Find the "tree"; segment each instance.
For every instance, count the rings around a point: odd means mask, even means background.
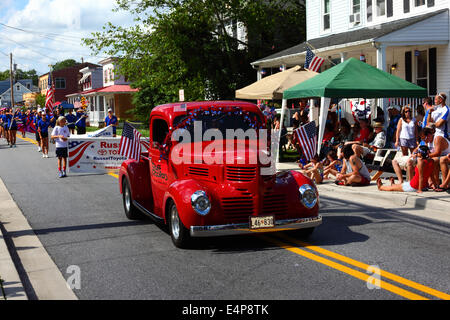
[[[35,99],[36,103],[36,105],[40,105],[38,106],[43,107],[45,106],[46,96],[42,94],[38,94]]]
[[[20,69],[17,69],[15,73],[15,80],[32,79],[33,81],[33,85],[37,86],[39,77],[38,76],[36,70],[33,69],[28,71],[24,71]],[[0,72],[0,81],[3,80],[9,80],[10,78],[10,71],[8,70],[3,71],[5,72]]]
[[[255,72],[249,63],[253,61],[304,41],[305,27],[305,10],[303,1],[257,0],[143,0],[137,1],[117,0],[118,6],[117,10],[129,11],[136,19],[136,26],[125,28],[108,23],[101,32],[93,33],[91,38],[84,39],[84,43],[96,53],[102,52],[112,56],[120,56],[118,73],[123,75],[132,81],[132,86],[140,89],[133,99],[136,106],[132,113],[146,120],[151,109],[159,104],[178,100],[178,89],[185,89],[186,100],[223,99],[232,99],[236,89],[247,85],[255,80]],[[232,30],[238,23],[245,27],[248,35],[247,41],[240,41]]]
[[[53,71],[61,70],[62,69],[75,66],[76,65],[80,63],[73,59],[67,59],[62,61],[61,61],[54,64],[53,67]]]

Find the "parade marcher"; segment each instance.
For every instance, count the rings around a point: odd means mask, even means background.
[[[86,118],[88,118],[88,117],[82,108],[79,108],[76,113],[76,121],[77,133],[78,135],[85,134],[86,132]]]
[[[422,193],[423,189],[427,188],[429,177],[433,178],[432,174],[434,169],[434,161],[429,157],[430,151],[428,146],[422,145],[418,147],[418,162],[416,167],[414,176],[411,181],[398,184],[393,184],[393,180],[391,180],[391,186],[384,186],[381,181],[380,177],[377,181],[377,186],[380,191],[392,191],[409,192],[413,192]]]
[[[428,115],[427,123],[429,124],[434,123],[436,128],[435,135],[444,137],[448,139],[449,138],[450,120],[450,108],[446,105],[446,101],[447,97],[446,94],[442,92],[435,96],[435,105],[434,109],[431,109]]]
[[[52,130],[51,138],[55,140],[56,152],[56,156],[58,159],[58,170],[60,178],[68,176],[66,174],[67,161],[68,153],[68,138],[70,137],[70,133],[68,128],[66,125],[66,119],[64,116],[60,116],[56,122],[56,127]]]
[[[110,107],[108,110],[108,114],[105,118],[105,125],[108,126],[112,126],[113,130],[113,137],[116,137],[116,133],[117,129],[118,121],[117,117],[113,114],[113,111]]]
[[[48,133],[48,129],[50,126],[50,121],[47,117],[45,113],[43,112],[41,116],[41,118],[38,122],[38,130],[40,137],[42,147],[43,157],[44,158],[48,158],[48,148],[49,144]]]
[[[69,109],[68,113],[65,116],[68,128],[71,133],[71,134],[75,134],[75,123],[77,119],[75,115],[73,115],[72,110],[73,109]]]
[[[9,135],[10,148],[15,147],[16,147],[16,142],[17,124],[17,119],[18,119],[16,114],[12,109],[9,113],[8,120],[8,124],[7,122]]]
[[[42,110],[38,104],[38,108],[36,113],[33,117],[34,124],[36,129],[35,134],[35,138],[38,144],[38,150],[36,151],[41,152],[42,150],[42,145],[41,136],[39,132],[39,127],[38,125],[42,115]]]
[[[402,109],[401,114],[401,118],[398,122],[397,126],[395,147],[400,147],[402,152],[404,156],[408,156],[408,149],[411,153],[415,149],[417,145],[416,141],[418,136],[418,131],[416,123],[416,119],[412,115],[412,108],[408,105]]]

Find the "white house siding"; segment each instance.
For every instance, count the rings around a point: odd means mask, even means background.
[[[332,34],[340,33],[349,31],[364,27],[375,26],[382,23],[411,17],[428,13],[442,9],[449,8],[450,4],[450,0],[435,0],[435,5],[429,8],[426,4],[416,8],[414,4],[414,0],[410,0],[410,13],[404,13],[403,6],[403,0],[393,0],[393,16],[388,18],[386,16],[378,17],[374,15],[372,22],[367,22],[367,16],[366,12],[367,4],[367,0],[361,0],[361,21],[359,25],[354,26],[349,23],[349,16],[351,12],[351,0],[330,0],[331,12],[330,21],[331,27],[328,32],[322,32],[322,10],[323,0],[306,0],[307,24],[307,38],[308,40]],[[373,4],[377,1],[373,0]]]

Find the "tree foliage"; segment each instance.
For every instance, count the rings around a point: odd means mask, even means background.
[[[255,80],[256,71],[250,66],[251,62],[304,41],[305,29],[305,9],[302,1],[258,0],[158,0],[117,0],[117,11],[124,10],[135,16],[135,26],[126,28],[108,23],[101,32],[93,33],[91,38],[84,39],[84,43],[95,52],[120,57],[118,73],[127,77],[132,82],[132,86],[141,89],[134,97],[134,114],[146,119],[151,109],[158,104],[177,101],[179,89],[184,89],[186,100],[225,99],[233,99],[236,89],[247,85]],[[247,41],[240,41],[229,28],[232,24],[241,23],[247,31]]]
[[[54,64],[53,67],[53,71],[61,70],[62,69],[75,66],[76,65],[80,63],[73,59],[67,59],[62,61],[61,61]]]
[[[38,76],[36,70],[33,69],[28,71],[24,71],[20,69],[17,69],[15,75],[15,80],[30,79],[34,80],[33,81],[33,85],[38,85]],[[10,70],[5,70],[4,72],[0,72],[0,81],[3,80],[9,80],[10,78]]]

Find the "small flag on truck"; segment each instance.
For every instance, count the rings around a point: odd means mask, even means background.
[[[125,122],[123,128],[119,149],[119,154],[130,159],[134,159],[139,161],[141,152],[141,143],[140,145],[141,134],[132,126],[127,122]]]

